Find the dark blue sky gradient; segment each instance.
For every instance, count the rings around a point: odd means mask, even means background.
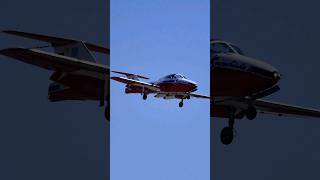
[[[211,0],[211,36],[233,42],[239,45],[247,55],[264,60],[278,68],[283,75],[280,85],[281,91],[267,99],[309,107],[320,108],[319,95],[320,88],[319,83],[319,55],[320,27],[318,23],[319,11],[319,3],[315,1],[261,1]],[[220,131],[228,122],[221,119],[214,119],[214,137],[210,137],[214,143],[214,164],[212,173],[215,180],[242,179],[289,179],[293,180],[304,179],[319,179],[318,166],[320,162],[320,145],[319,141],[320,135],[319,129],[320,125],[320,119],[288,118],[261,114],[253,121],[241,120],[235,124],[237,135],[233,144],[229,146],[224,146],[220,143],[219,136]]]
[[[0,153],[0,179],[14,180],[19,179],[32,179],[36,180],[49,179],[104,179],[106,175],[106,133],[103,109],[98,107],[98,102],[66,102],[50,103],[47,99],[48,78],[50,74],[48,71],[1,56],[0,61],[0,76],[1,90],[0,97],[1,101],[0,106],[0,140],[1,144]],[[91,1],[47,1],[33,0],[27,1],[5,0],[1,2],[0,20],[0,30],[11,29],[80,39],[108,47],[109,37],[109,14],[107,1],[103,0]],[[14,47],[19,46],[27,47],[45,44],[39,42],[16,37],[0,33],[0,48]],[[106,56],[97,56],[99,62],[106,63]]]

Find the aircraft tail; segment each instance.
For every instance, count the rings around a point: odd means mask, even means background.
[[[124,72],[116,71],[111,71],[111,72],[123,75],[125,75],[127,78],[137,80],[140,78],[144,79],[148,79],[150,78],[141,75]]]
[[[68,44],[61,46],[54,47],[54,50],[56,54],[62,55],[79,59],[93,62],[97,62],[96,61],[94,57],[83,42],[76,42],[74,43]]]

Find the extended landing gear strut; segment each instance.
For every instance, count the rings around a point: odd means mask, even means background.
[[[225,145],[226,145],[230,144],[233,140],[234,136],[234,128],[233,130],[234,122],[235,118],[233,114],[232,114],[229,119],[228,124],[228,126],[223,128],[220,135],[221,142]]]
[[[248,120],[252,120],[256,118],[257,114],[257,111],[255,107],[251,105],[249,105],[247,110],[244,111],[239,114],[236,115],[235,111],[236,113],[236,111],[232,109],[230,115],[228,123],[228,126],[223,128],[220,135],[221,142],[226,145],[230,144],[233,140],[234,136],[234,130],[233,125],[234,127],[235,118],[236,116],[238,117],[242,117],[245,115]]]
[[[183,99],[179,102],[179,106],[180,108],[183,107]]]
[[[109,122],[110,118],[110,109],[109,106],[110,108],[109,104],[110,106],[109,102],[109,100],[106,104],[104,113],[106,120],[108,120]],[[104,100],[100,100],[100,105],[98,106],[103,107],[105,105],[105,101]]]
[[[107,121],[110,121],[110,109],[108,105],[105,107],[105,109],[104,114]]]
[[[104,115],[107,121],[110,121],[110,97],[108,93],[107,93],[109,85],[109,81],[105,80],[103,84],[102,83],[101,92],[100,102],[99,106],[101,107],[105,106],[105,108]],[[110,77],[106,76],[106,80],[107,79]],[[107,101],[106,106],[105,105],[105,101]]]

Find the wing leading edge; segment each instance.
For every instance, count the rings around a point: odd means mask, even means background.
[[[103,79],[109,71],[109,67],[105,65],[99,64],[94,62],[84,61],[74,58],[47,52],[36,49],[13,48],[6,49],[0,50],[0,54],[16,59],[20,61],[40,67],[49,70],[66,72],[70,72],[80,70],[89,72],[94,73],[95,77]]]
[[[292,105],[276,102],[264,100],[259,99],[251,101],[247,101],[242,99],[223,99],[225,100],[220,100],[213,103],[213,108],[215,109],[219,109],[221,108],[225,110],[223,111],[228,111],[228,107],[231,107],[236,109],[240,111],[244,111],[250,107],[251,106],[253,106],[257,111],[261,113],[272,114],[280,116],[289,116],[306,117],[310,117],[319,118],[320,116],[320,110],[309,108],[298,106]],[[226,113],[228,112],[224,112],[222,113]],[[214,114],[211,116],[215,116]]]
[[[298,106],[291,105],[280,103],[270,101],[262,100],[255,100],[253,103],[254,106],[262,113],[267,113],[276,114],[280,116],[285,115],[310,117],[314,117],[319,118],[320,116],[320,111],[315,109],[302,107]]]
[[[199,94],[192,93],[188,94],[192,97],[197,98],[210,99],[210,97],[208,96],[203,95]]]

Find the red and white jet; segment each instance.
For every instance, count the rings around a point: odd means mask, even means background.
[[[168,75],[156,81],[150,82],[144,82],[138,79],[150,79],[141,75],[128,73],[125,72],[113,71],[110,72],[125,75],[120,77],[110,77],[114,80],[126,84],[125,93],[137,93],[142,94],[144,100],[146,100],[148,94],[155,94],[155,98],[172,99],[180,99],[179,107],[183,107],[183,103],[184,99],[190,99],[191,97],[209,99],[211,98],[208,96],[202,95],[194,93],[197,89],[197,83],[188,79],[184,76],[180,74],[174,74]]]
[[[320,117],[320,111],[318,110],[285,104],[276,102],[268,101],[260,99],[276,92],[280,89],[278,85],[281,76],[278,70],[272,66],[260,60],[245,56],[241,50],[234,44],[219,40],[211,40],[211,94],[212,98],[211,105],[211,117],[229,118],[228,126],[221,131],[220,137],[223,144],[229,144],[233,141],[234,132],[233,128],[235,119],[241,119],[245,116],[247,119],[252,120],[256,118],[258,112],[263,113],[275,114],[279,116],[290,115],[304,117]]]

